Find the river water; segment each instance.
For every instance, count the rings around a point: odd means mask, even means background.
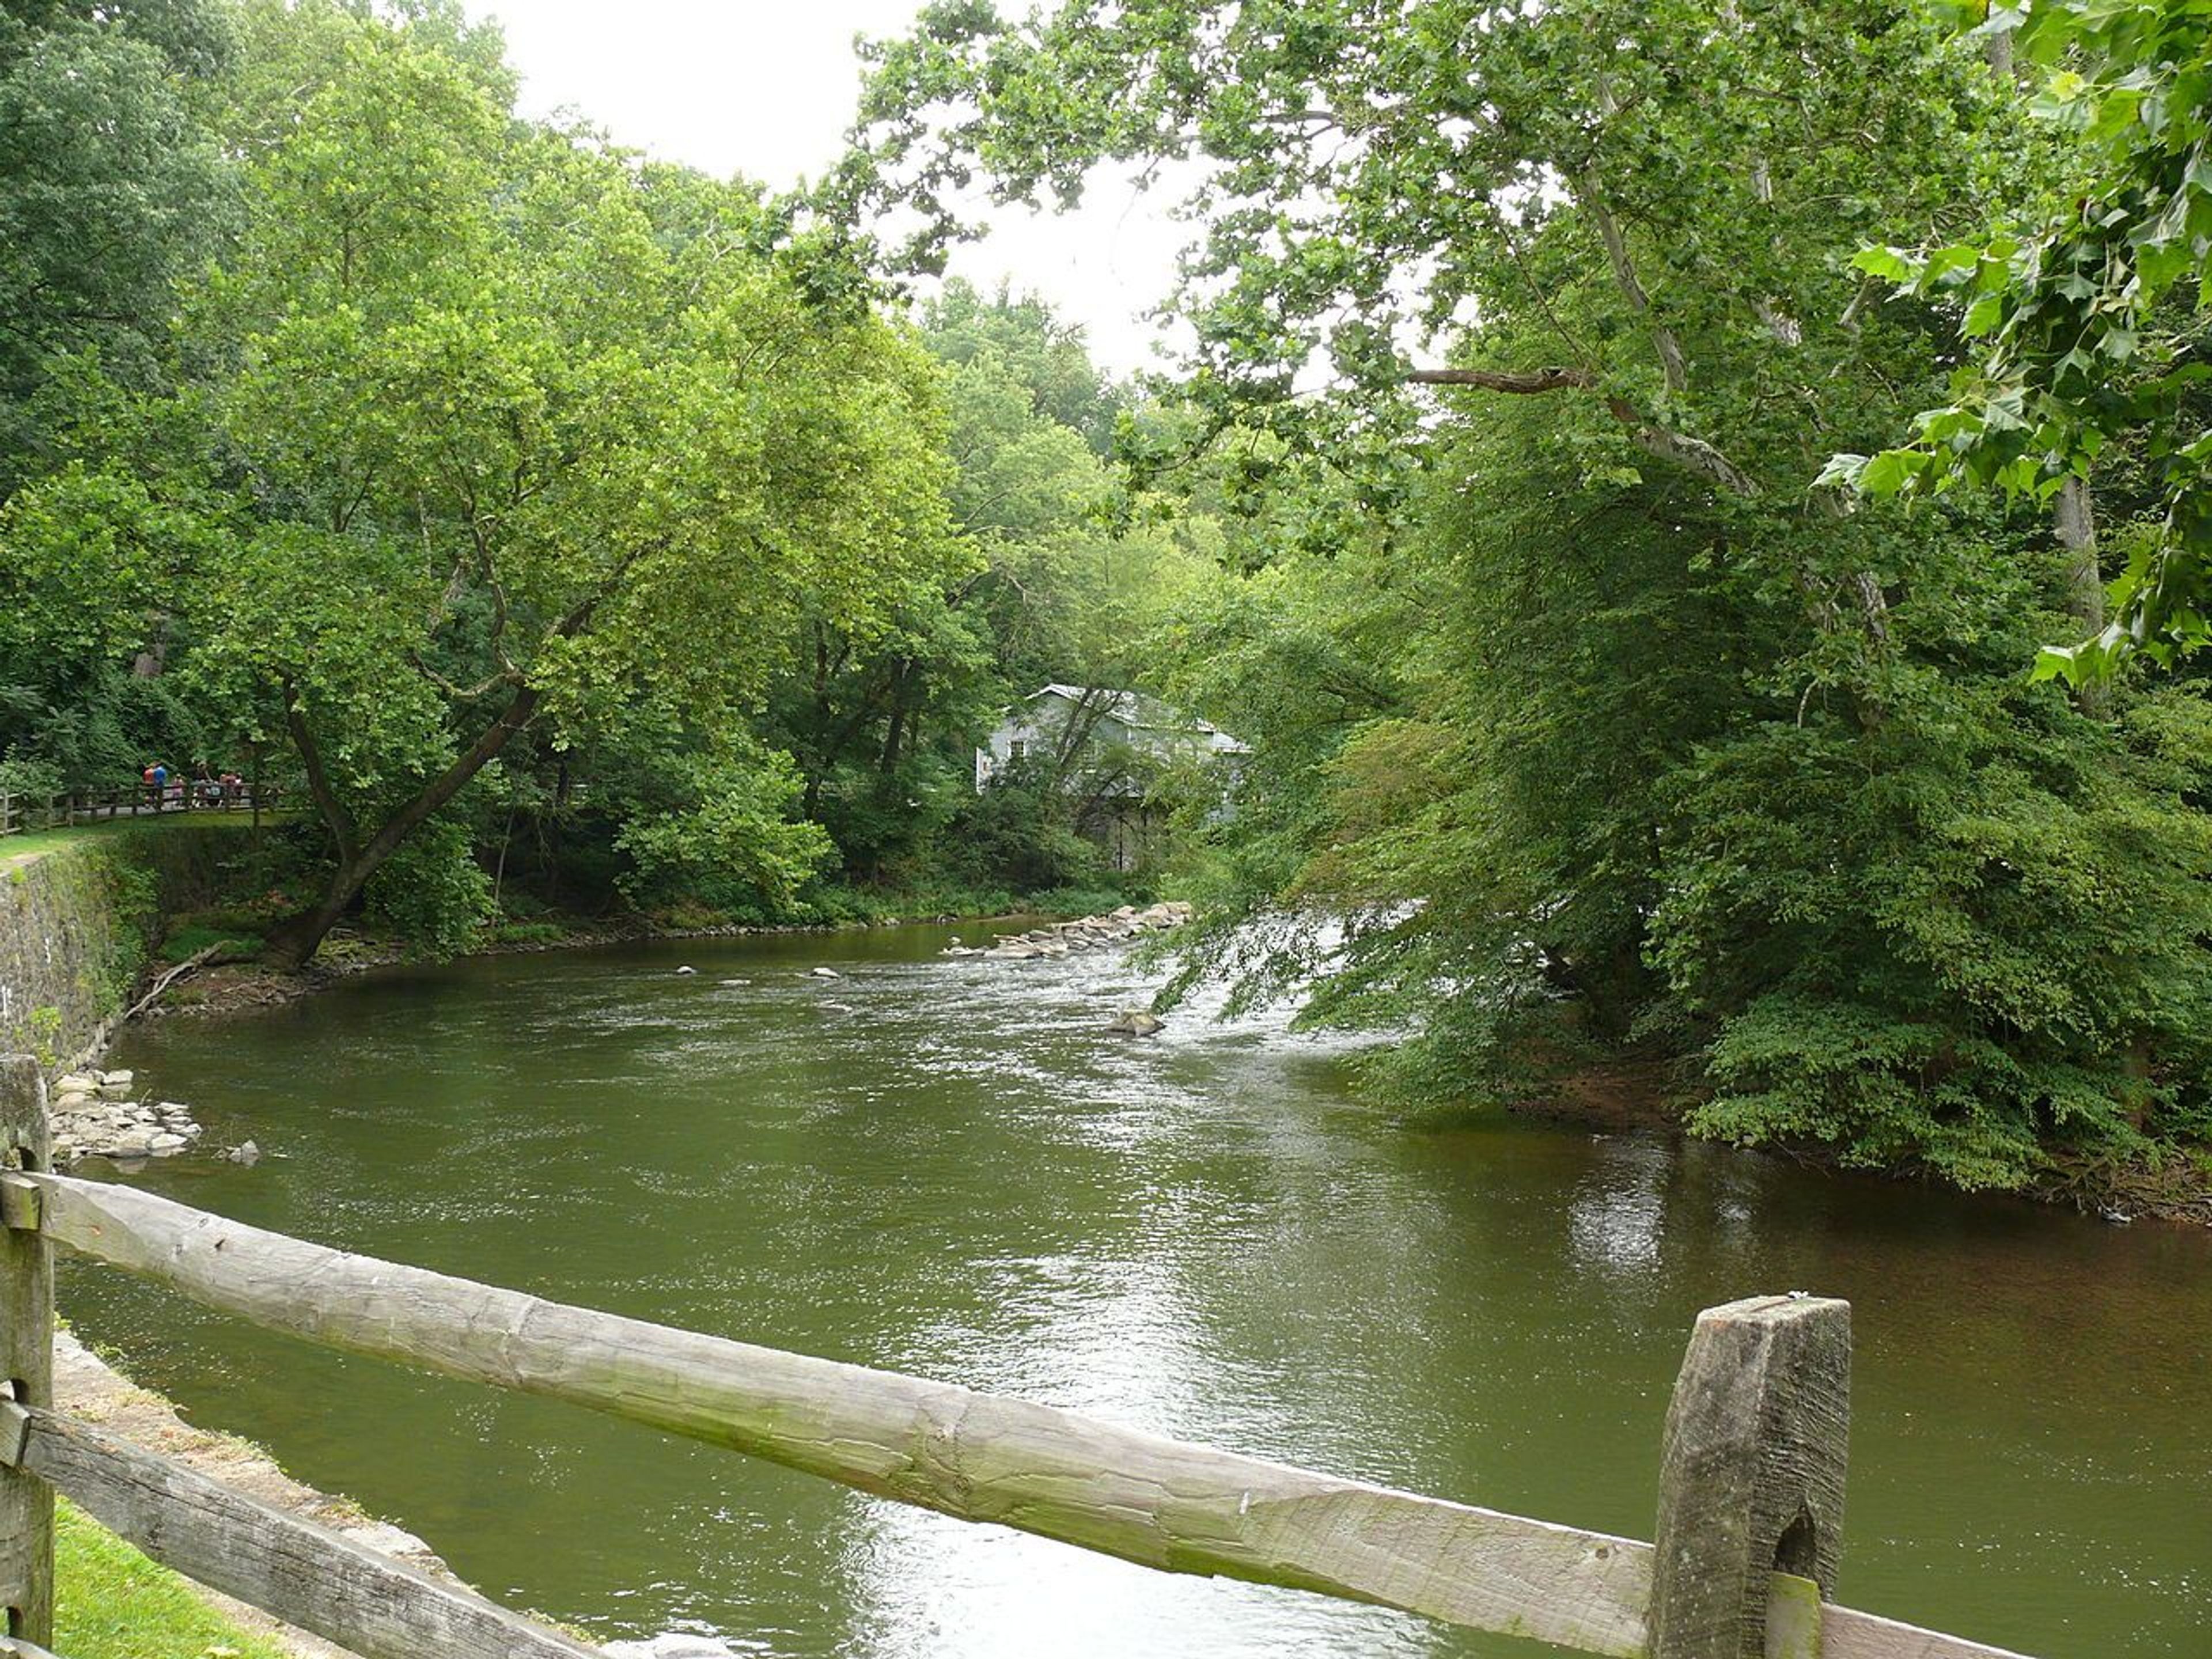
[[[201,1157],[149,1167],[136,1181],[190,1203],[294,1235],[668,1323],[1034,1398],[1163,1433],[1585,1527],[1648,1537],[1667,1393],[1697,1310],[1744,1295],[1804,1287],[1855,1303],[1854,1440],[1842,1600],[2053,1659],[2212,1656],[2212,1233],[2095,1221],[1872,1180],[1826,1178],[1763,1157],[1514,1122],[1446,1134],[1409,1132],[1351,1101],[1342,1050],[1260,1021],[1224,1027],[1186,1015],[1147,1042],[1099,1031],[1152,982],[1124,958],[1011,963],[939,958],[952,928],[915,928],[493,958],[374,975],[266,1016],[136,1028],[114,1057],[156,1094],[193,1105],[216,1145],[252,1139],[272,1155],[249,1170]],[[880,1659],[1036,1659],[1042,1656],[1526,1656],[1548,1650],[1298,1594],[1161,1574],[1001,1529],[970,1526],[550,1402],[495,1394],[267,1336],[101,1268],[64,1268],[64,1313],[202,1422],[261,1441],[295,1474],[416,1530],[486,1592],[611,1637],[675,1629],[720,1634],[739,1653]]]

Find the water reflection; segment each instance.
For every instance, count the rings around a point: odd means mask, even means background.
[[[1649,1535],[1660,1418],[1696,1310],[1753,1291],[1803,1286],[1855,1299],[1858,1336],[1847,1599],[2057,1659],[2203,1659],[2212,1540],[2212,1239],[2144,1228],[2121,1231],[1879,1182],[1823,1181],[1756,1157],[1510,1124],[1442,1135],[1407,1133],[1346,1101],[1338,1046],[1287,1036],[1279,1018],[1219,1028],[1186,1015],[1152,1042],[1108,1038],[1098,1028],[1151,985],[1122,957],[1015,963],[938,960],[940,930],[477,962],[377,979],[245,1024],[167,1024],[134,1033],[119,1058],[163,1094],[192,1102],[217,1143],[252,1138],[283,1158],[163,1166],[146,1179],[188,1201],[307,1237],[634,1315],[1072,1406],[1140,1428],[1611,1531]],[[1535,1650],[1309,1596],[1182,1578],[860,1498],[805,1477],[535,1401],[487,1395],[266,1338],[94,1272],[64,1285],[64,1310],[210,1422],[260,1438],[305,1479],[350,1492],[429,1538],[488,1590],[612,1635],[690,1628],[774,1656],[1500,1655]]]
[[[1589,1174],[1578,1182],[1570,1207],[1569,1246],[1579,1265],[1598,1273],[1634,1274],[1656,1269],[1660,1262],[1663,1215],[1663,1191],[1670,1161],[1668,1148],[1656,1143],[1595,1135],[1592,1142],[1601,1146]]]

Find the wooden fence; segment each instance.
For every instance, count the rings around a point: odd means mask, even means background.
[[[275,810],[278,791],[268,784],[211,784],[192,780],[172,779],[165,787],[138,784],[36,795],[0,791],[0,836],[120,818],[149,817],[190,812],[262,812]]]
[[[0,1596],[15,1651],[37,1657],[52,1638],[52,1494],[58,1491],[158,1561],[371,1659],[579,1659],[594,1649],[54,1411],[52,1395],[52,1247],[61,1245],[277,1332],[494,1386],[552,1396],[970,1521],[998,1522],[1170,1571],[1233,1577],[1370,1603],[1618,1659],[2019,1659],[2018,1655],[1833,1605],[1845,1476],[1850,1341],[1848,1304],[1790,1292],[1711,1309],[1698,1318],[1666,1421],[1655,1546],[1154,1437],[1046,1406],[611,1316],[287,1238],[129,1188],[51,1174],[43,1079],[30,1059],[0,1059]]]

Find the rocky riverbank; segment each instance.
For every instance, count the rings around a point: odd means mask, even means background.
[[[991,947],[969,946],[957,941],[944,951],[945,956],[1012,960],[1056,958],[1130,942],[1141,936],[1179,927],[1192,920],[1193,907],[1185,902],[1166,902],[1143,908],[1125,905],[1113,911],[1035,928],[1021,933],[996,935]]]
[[[135,1074],[126,1070],[104,1072],[90,1069],[64,1074],[53,1085],[49,1096],[55,1167],[64,1168],[82,1157],[100,1156],[119,1161],[171,1157],[191,1149],[204,1133],[188,1108],[179,1103],[133,1098]]]

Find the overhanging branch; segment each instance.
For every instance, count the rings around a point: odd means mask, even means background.
[[[1589,389],[1598,385],[1595,376],[1587,370],[1559,366],[1551,366],[1528,371],[1491,370],[1474,368],[1432,368],[1411,370],[1405,378],[1413,384],[1462,386],[1514,395],[1536,395],[1569,388]]]
[[[1608,396],[1606,401],[1610,414],[1630,429],[1636,442],[1648,453],[1711,479],[1732,493],[1746,497],[1759,494],[1756,481],[1710,442],[1648,422],[1626,399]],[[1499,370],[1469,368],[1416,368],[1406,374],[1408,383],[1460,386],[1515,395],[1540,395],[1564,390],[1590,390],[1599,386],[1598,376],[1588,369],[1560,366],[1550,366],[1531,370]]]

